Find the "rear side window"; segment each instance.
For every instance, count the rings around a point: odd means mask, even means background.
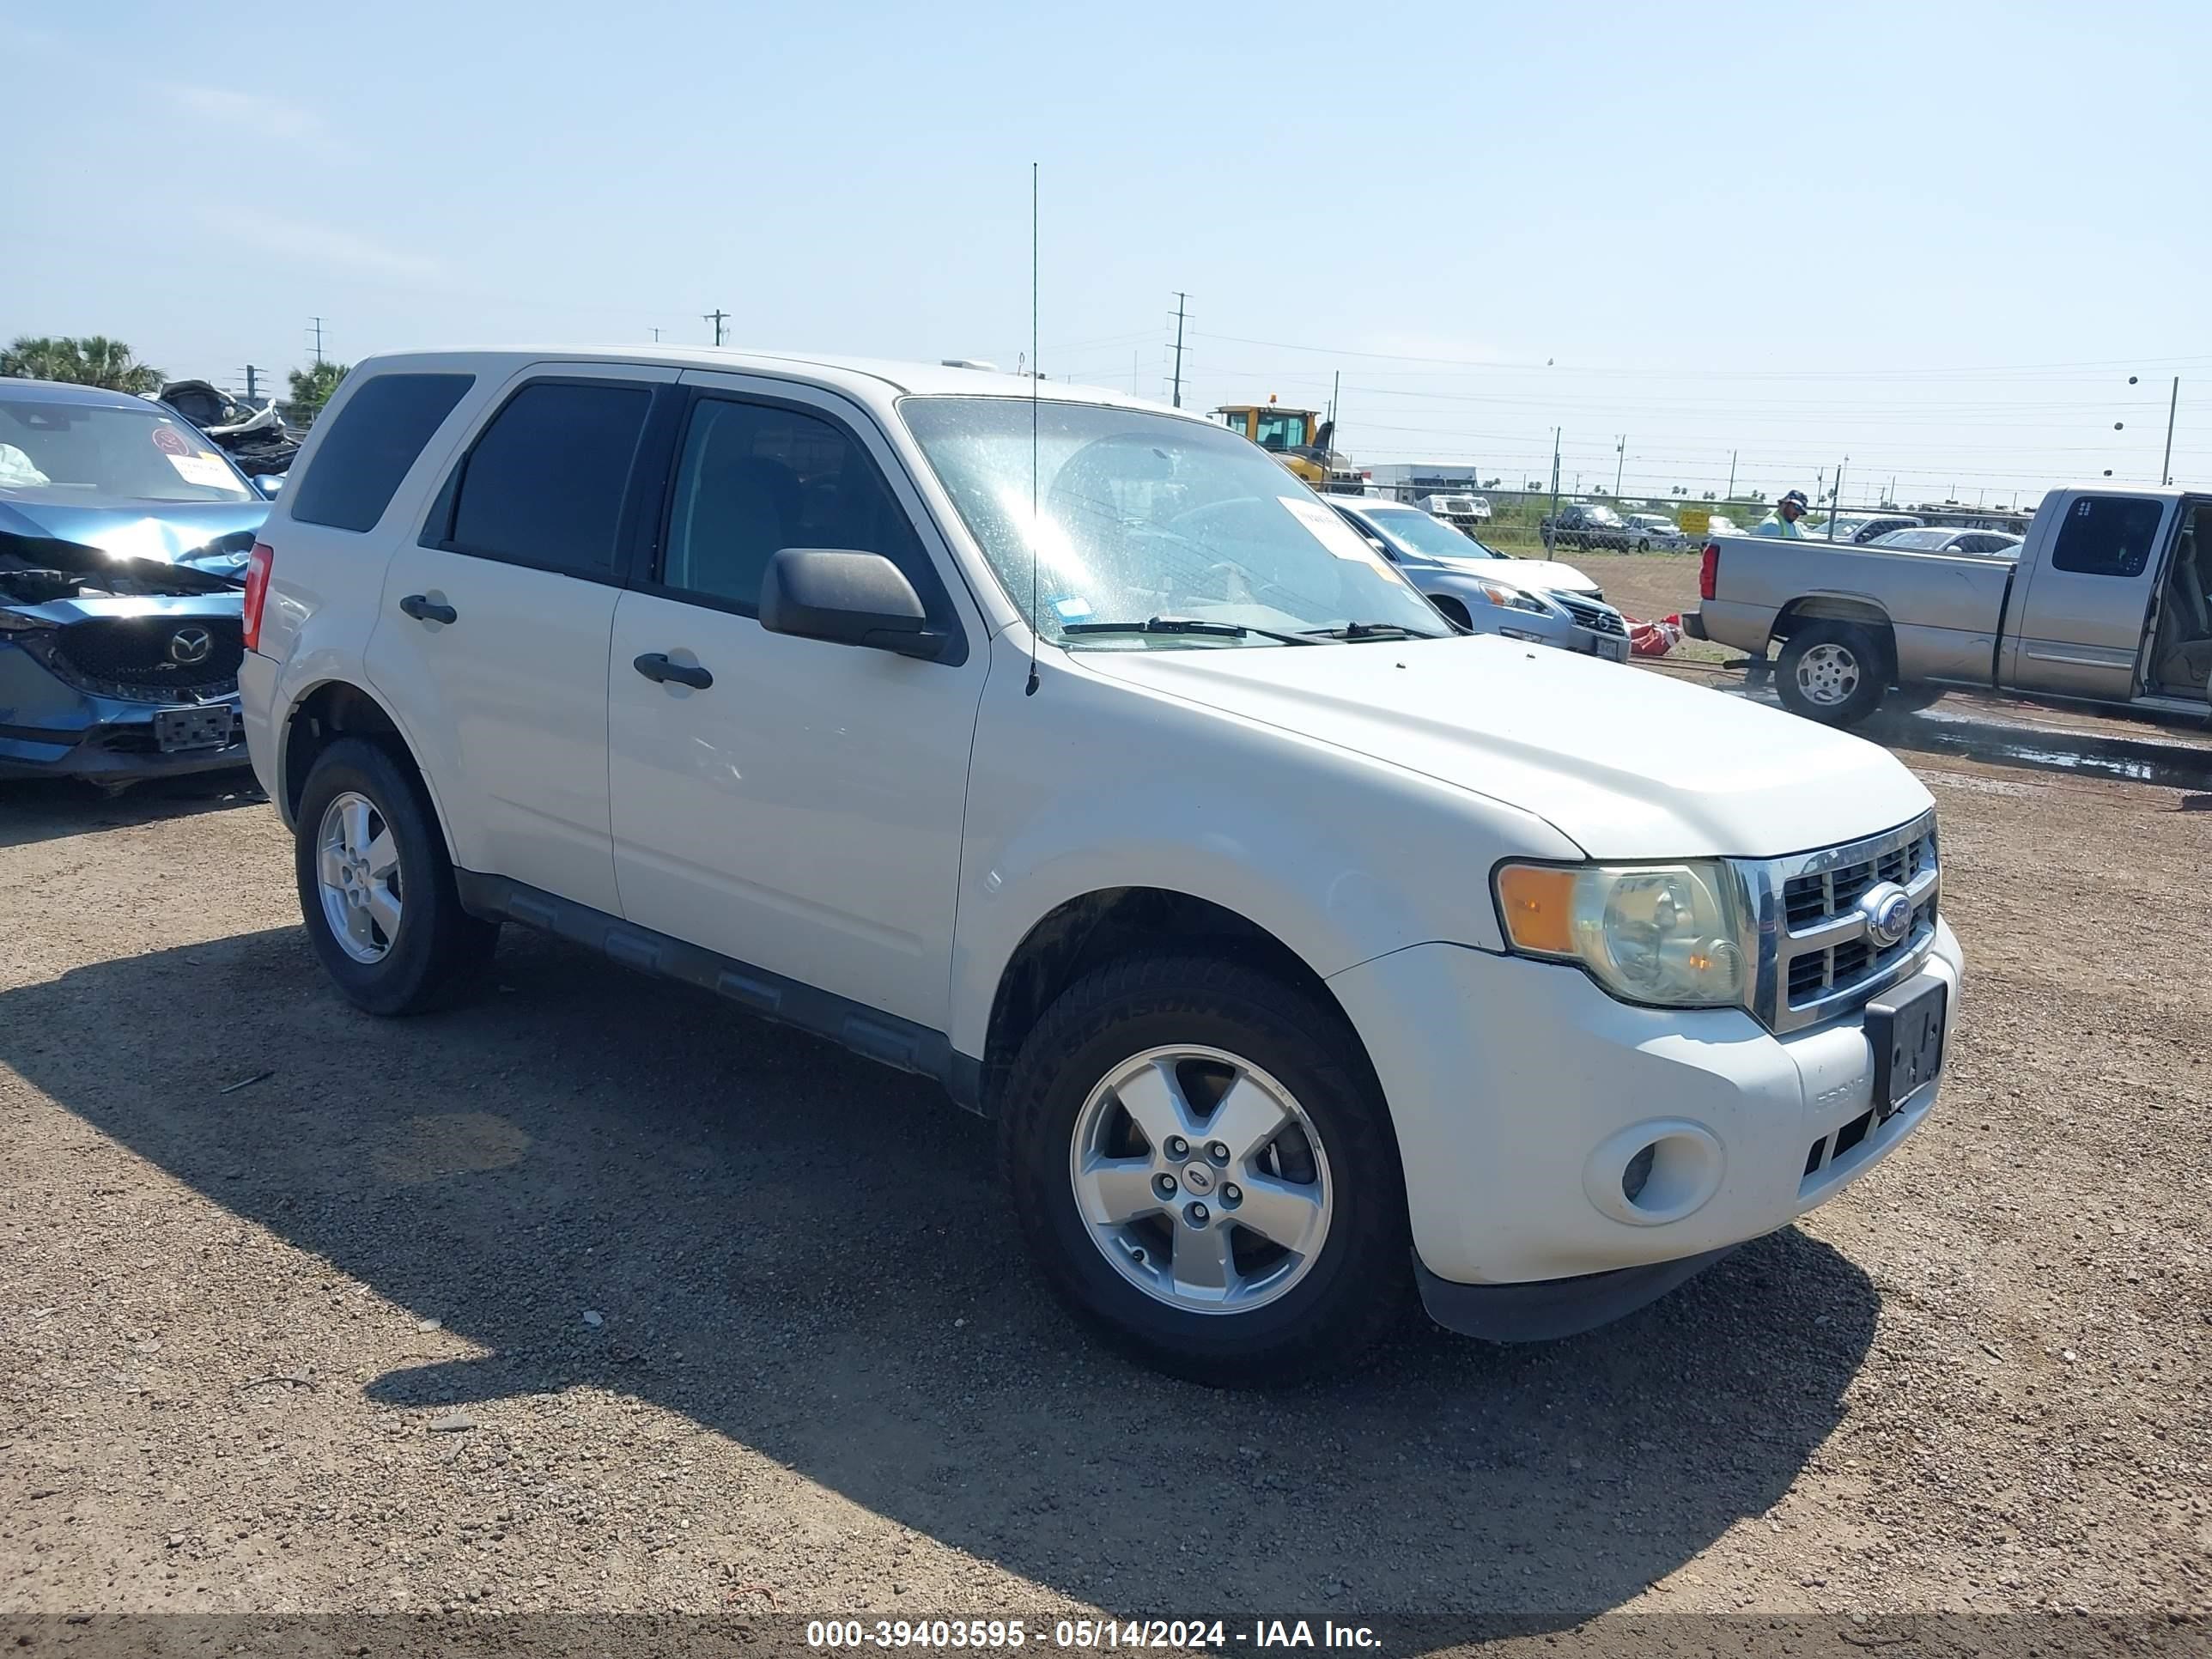
[[[449,487],[452,517],[445,546],[459,552],[601,580],[614,575],[622,502],[653,395],[646,387],[614,382],[543,381],[525,386],[507,401],[480,435]]]
[[[459,374],[394,374],[377,375],[354,392],[332,419],[304,477],[289,488],[289,518],[356,532],[374,528],[402,480],[435,431],[473,383],[473,375]]]
[[[2148,565],[2162,516],[2163,504],[2154,500],[2084,496],[2070,506],[2060,527],[2051,560],[2053,568],[2061,571],[2125,578],[2139,577]]]

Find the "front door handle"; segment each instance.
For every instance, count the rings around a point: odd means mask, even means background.
[[[644,677],[657,683],[672,681],[696,689],[705,690],[714,684],[712,674],[703,667],[672,662],[665,653],[646,653],[635,658],[634,667]]]
[[[410,594],[401,599],[398,607],[403,613],[413,619],[450,624],[457,621],[457,611],[449,605],[431,601],[422,594]]]

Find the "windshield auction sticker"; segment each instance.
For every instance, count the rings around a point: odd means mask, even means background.
[[[1281,495],[1277,499],[1328,551],[1339,558],[1361,562],[1389,574],[1387,566],[1368,543],[1328,508],[1316,501]]]
[[[224,489],[235,487],[228,469],[222,459],[212,453],[176,453],[165,451],[166,458],[182,480],[189,485]]]

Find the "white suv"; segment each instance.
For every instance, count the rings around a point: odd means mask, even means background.
[[[253,765],[296,836],[298,888],[313,946],[344,995],[380,1015],[416,1011],[478,979],[501,921],[537,926],[941,1082],[957,1103],[999,1120],[1012,1206],[1049,1282],[1074,1309],[1156,1364],[1212,1381],[1273,1381],[1358,1353],[1419,1294],[1443,1324],[1500,1340],[1567,1334],[1641,1306],[1737,1243],[1791,1223],[1896,1147],[1928,1114],[1956,1007],[1960,954],[1942,920],[1930,797],[1888,754],[1861,740],[1659,676],[1455,629],[1269,455],[1194,416],[1114,396],[971,370],[658,349],[396,355],[359,365],[314,428],[250,562],[241,693]]]

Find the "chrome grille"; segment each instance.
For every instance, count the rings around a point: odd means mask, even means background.
[[[1786,1031],[1853,1012],[1878,992],[1915,972],[1934,943],[1941,876],[1933,812],[1881,835],[1814,852],[1741,863],[1759,925],[1759,965],[1753,1012],[1771,1030]],[[1912,925],[1905,939],[1889,947],[1876,945],[1857,903],[1870,889],[1887,881],[1903,887],[1914,904]]]
[[[1590,602],[1585,596],[1554,590],[1551,598],[1567,611],[1576,624],[1601,634],[1625,636],[1626,629],[1620,614],[1608,606]]]

